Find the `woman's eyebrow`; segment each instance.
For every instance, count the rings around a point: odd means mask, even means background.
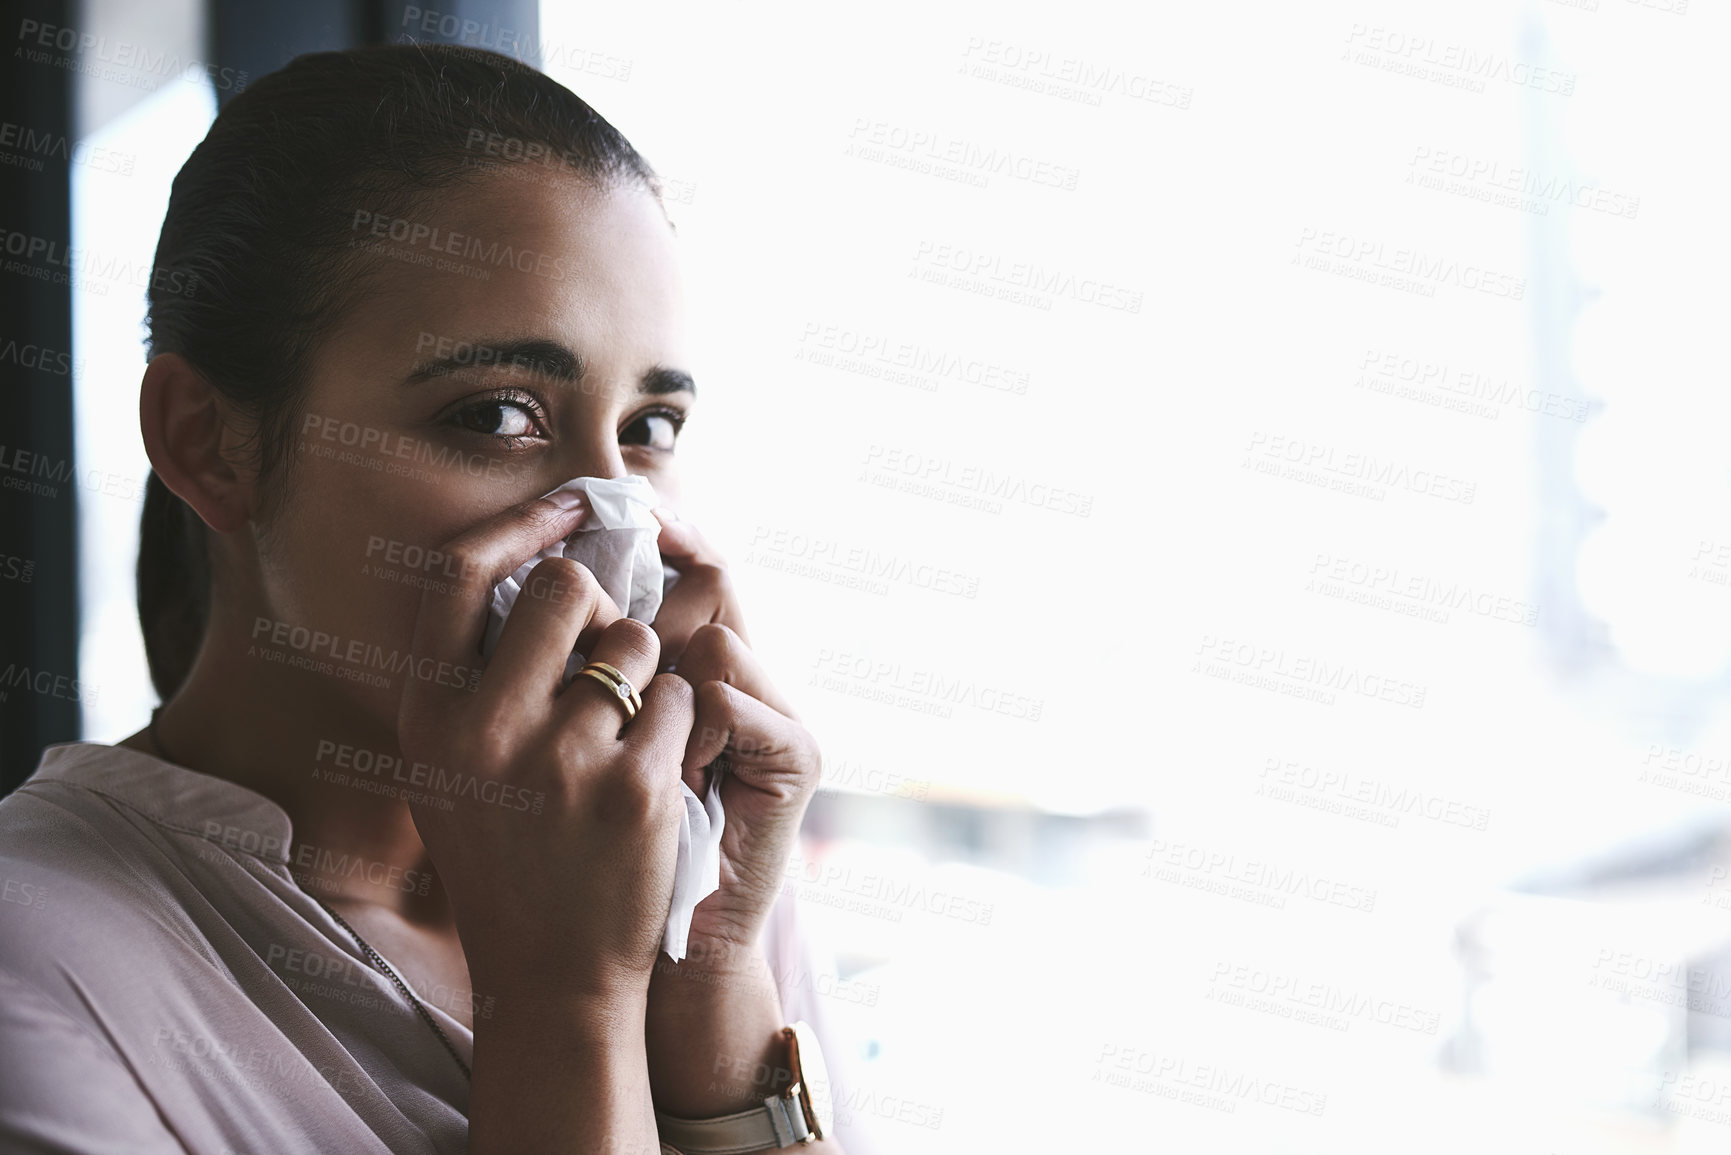
[[[402,383],[407,386],[458,372],[521,368],[564,382],[575,382],[581,378],[586,366],[581,355],[557,341],[543,338],[513,339],[452,340],[423,333],[417,352],[433,351],[438,355],[418,363]]]
[[[641,377],[639,383],[639,392],[654,395],[661,395],[679,392],[688,392],[695,397],[696,387],[692,376],[684,371],[658,365],[646,371]]]
[[[572,384],[581,380],[587,367],[582,355],[559,341],[543,338],[464,341],[433,339],[428,335],[425,347],[434,347],[441,355],[418,363],[401,383],[406,386],[459,372],[505,369],[524,369],[562,383]],[[695,382],[688,372],[656,364],[640,376],[638,391],[646,394],[661,395],[684,391],[696,395]]]

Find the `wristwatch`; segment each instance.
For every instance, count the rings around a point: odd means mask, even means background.
[[[787,1066],[793,1081],[784,1091],[763,1100],[761,1105],[731,1115],[699,1120],[679,1119],[656,1110],[655,1116],[660,1138],[687,1155],[736,1155],[812,1143],[832,1133],[833,1108],[831,1087],[823,1056],[812,1028],[803,1020],[781,1030],[787,1049]]]

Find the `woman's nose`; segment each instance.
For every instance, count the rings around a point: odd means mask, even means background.
[[[609,430],[605,439],[595,437],[566,442],[566,451],[555,456],[552,460],[553,469],[560,471],[559,482],[579,477],[619,478],[628,474],[616,436]]]

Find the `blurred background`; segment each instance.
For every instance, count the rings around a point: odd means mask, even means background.
[[[171,180],[226,98],[299,52],[381,40],[454,40],[536,62],[619,126],[664,177],[691,281],[703,402],[682,438],[687,514],[728,555],[759,653],[825,747],[825,782],[788,875],[818,959],[810,975],[849,1075],[836,1104],[850,1151],[1280,1151],[1698,1152],[1731,1145],[1731,476],[1723,354],[1729,258],[1713,112],[1726,109],[1726,7],[1686,0],[1260,5],[907,3],[824,11],[793,4],[254,4],[94,0],[24,10],[7,81],[18,108],[0,135],[13,231],[59,239],[86,255],[57,287],[52,256],[6,244],[6,540],[0,547],[6,665],[57,675],[0,686],[6,787],[23,780],[46,742],[129,735],[154,706],[132,599],[145,460],[136,425],[144,287]]]

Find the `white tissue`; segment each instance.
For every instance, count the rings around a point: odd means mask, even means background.
[[[574,533],[539,552],[495,588],[482,643],[482,657],[491,658],[507,617],[531,571],[543,559],[564,556],[585,565],[627,617],[650,623],[658,612],[665,592],[680,574],[662,562],[657,543],[661,525],[651,511],[658,501],[650,481],[639,474],[618,478],[580,477],[567,482],[551,492],[578,491],[585,493],[590,510]],[[719,794],[721,771],[714,771],[704,800],[681,782],[684,811],[680,823],[672,903],[661,947],[675,962],[685,957],[689,930],[695,906],[719,887],[720,843],[725,822]],[[562,679],[568,684],[588,659],[575,651],[568,659]]]

